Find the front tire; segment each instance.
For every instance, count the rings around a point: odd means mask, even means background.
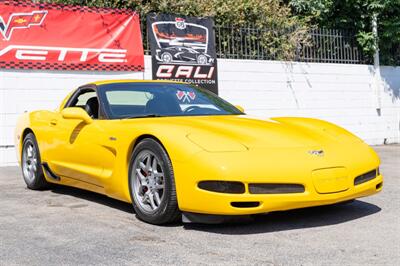
[[[156,141],[150,138],[146,138],[137,145],[134,150],[130,160],[129,175],[129,184],[131,200],[137,216],[142,220],[152,224],[163,224],[176,221],[180,215],[177,202],[174,175],[172,165],[167,153],[161,145]]]
[[[22,152],[21,164],[23,176],[25,182],[28,188],[34,190],[39,190],[44,189],[48,187],[48,183],[45,178],[41,164],[41,159],[39,150],[37,142],[35,137],[33,133],[29,133],[24,139],[23,143]]]

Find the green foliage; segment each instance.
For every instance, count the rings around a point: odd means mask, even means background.
[[[375,51],[375,38],[372,32],[370,32],[360,31],[357,35],[357,40],[361,47],[363,47],[363,51],[368,54],[372,55]]]
[[[384,8],[380,13],[378,17],[379,25],[378,23],[379,42],[379,46],[381,58],[382,62],[392,65],[400,65],[400,0],[395,0],[391,1],[386,1]]]
[[[308,39],[307,30],[307,25],[304,20],[292,15],[290,7],[284,4],[279,0],[178,0],[116,0],[42,0],[42,2],[49,2],[65,4],[74,4],[101,7],[122,8],[128,8],[136,10],[143,19],[148,12],[169,13],[202,17],[209,16],[214,17],[216,25],[228,25],[237,28],[250,25],[258,29],[268,29],[269,33],[261,34],[261,36],[250,36],[260,39],[262,45],[267,53],[274,53],[277,59],[294,59],[298,43],[306,43]]]
[[[326,16],[331,11],[333,4],[333,0],[291,0],[293,1],[288,1],[289,6],[293,9],[295,14],[300,14],[303,18],[306,17],[313,20],[315,22],[319,20],[321,18]]]
[[[371,60],[375,50],[374,39],[372,33],[372,18],[374,14],[378,14],[378,24],[379,46],[382,64],[400,64],[400,0],[286,0],[285,2],[289,5],[297,16],[307,19],[316,26],[321,27],[340,29],[353,32],[357,36],[357,40],[365,55]]]

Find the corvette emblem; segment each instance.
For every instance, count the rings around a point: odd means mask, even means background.
[[[38,11],[34,11],[29,13],[13,13],[9,18],[6,24],[2,16],[0,16],[0,32],[5,40],[9,41],[13,33],[14,29],[24,29],[29,28],[32,26],[40,26],[43,22],[48,12],[49,11],[43,10]]]
[[[322,157],[323,155],[324,157],[324,151],[322,150],[311,150],[307,152],[311,155]]]

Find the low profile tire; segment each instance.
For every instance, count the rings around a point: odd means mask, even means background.
[[[139,219],[152,224],[165,224],[177,221],[180,216],[180,212],[178,208],[173,170],[171,162],[168,155],[162,146],[156,141],[150,138],[146,138],[136,145],[130,160],[129,173],[129,184],[131,200],[136,213]]]
[[[23,142],[21,164],[23,177],[26,184],[29,189],[36,190],[40,190],[44,189],[48,187],[48,183],[45,178],[41,164],[41,159],[39,150],[37,142],[34,134],[30,133],[25,137]]]

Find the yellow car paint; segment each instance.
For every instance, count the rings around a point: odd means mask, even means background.
[[[167,117],[140,118],[119,120],[90,120],[82,118],[82,113],[76,110],[64,110],[65,104],[71,95],[70,93],[56,111],[37,111],[23,114],[17,121],[15,139],[19,162],[21,161],[21,153],[23,138],[27,132],[33,132],[38,142],[42,162],[46,162],[49,166],[62,179],[58,181],[46,176],[47,181],[94,191],[127,202],[131,202],[128,181],[129,163],[132,152],[138,140],[145,136],[156,138],[163,145],[171,160],[174,173],[179,210],[197,213],[236,215],[261,213],[335,203],[378,193],[382,188],[383,178],[380,174],[372,180],[356,186],[354,184],[355,177],[378,168],[380,161],[373,149],[345,129],[324,121],[308,118],[284,117],[262,120],[243,115]],[[303,184],[306,192],[287,194],[250,194],[248,188],[248,183]],[[216,193],[200,189],[196,184],[206,180],[215,180],[238,181],[245,184],[246,190],[243,194]],[[260,202],[256,207],[240,208],[232,206],[231,202],[249,202]],[[115,80],[92,83],[96,85],[126,82],[155,82],[151,81]],[[311,152],[323,150],[323,156]]]

